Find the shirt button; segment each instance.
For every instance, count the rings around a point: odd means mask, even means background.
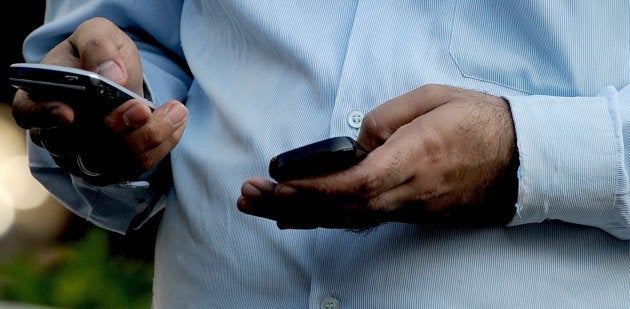
[[[355,128],[353,129],[358,129],[362,126],[361,125],[364,115],[364,113],[359,110],[353,110],[347,114],[347,121],[350,127]]]
[[[320,309],[339,309],[339,301],[335,298],[331,296],[324,298],[320,303]]]

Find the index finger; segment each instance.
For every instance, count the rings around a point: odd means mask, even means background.
[[[425,85],[385,102],[365,115],[357,141],[362,145],[370,150],[382,145],[396,130],[419,116],[427,113],[445,103],[459,94],[461,90],[455,87],[440,85]]]
[[[347,169],[329,174],[315,177],[297,179],[279,183],[275,188],[278,195],[290,195],[303,190],[341,196],[357,196],[363,198],[372,198],[408,181],[413,175],[411,170],[405,168],[406,164],[412,157],[411,152],[404,148],[404,143],[396,142],[391,142],[376,149],[368,154],[362,161]]]
[[[43,102],[36,102],[31,99],[27,92],[20,89],[16,91],[12,105],[12,115],[17,125],[24,129],[41,128],[48,128],[67,125],[74,121],[74,112],[70,106],[64,103],[55,101]]]

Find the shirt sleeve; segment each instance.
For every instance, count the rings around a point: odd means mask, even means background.
[[[519,192],[516,215],[509,225],[516,225],[541,222],[547,220],[560,220],[566,222],[597,227],[621,239],[630,239],[630,198],[628,192],[630,159],[626,149],[630,142],[630,85],[619,91],[610,85],[594,97],[512,96],[507,97],[512,111],[515,125],[520,162],[519,177]]]
[[[24,43],[23,52],[26,62],[39,62],[49,50],[72,33],[80,23],[90,18],[98,16],[108,18],[128,33],[138,46],[142,60],[146,87],[150,89],[153,102],[159,106],[168,100],[175,99],[184,102],[191,82],[190,72],[185,64],[178,33],[181,11],[182,1],[128,1],[124,0],[106,1],[101,0],[85,1],[56,0],[47,2],[45,24],[28,35]],[[94,186],[60,169],[47,152],[29,141],[28,147],[29,165],[32,173],[60,203],[74,213],[103,228],[123,234],[132,229],[139,228],[153,215],[165,206],[164,197],[171,184],[170,164],[167,160],[138,180],[106,186]]]

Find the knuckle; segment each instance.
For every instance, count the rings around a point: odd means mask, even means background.
[[[364,117],[362,121],[361,130],[364,134],[367,134],[377,140],[382,141],[387,140],[393,133],[396,129],[385,126],[382,125],[388,121],[383,121],[383,111],[377,108],[367,113]]]
[[[425,84],[419,88],[419,92],[423,95],[431,96],[434,94],[439,93],[443,91],[442,88],[444,86],[437,84]]]
[[[366,131],[373,132],[378,132],[378,128],[377,124],[375,120],[375,111],[373,110],[364,115],[361,125],[361,129]]]
[[[361,184],[358,189],[358,194],[361,198],[368,199],[374,198],[376,196],[382,191],[385,184],[385,179],[387,179],[392,170],[392,169],[386,166],[384,167],[377,167],[369,171],[367,171],[360,176],[360,182]]]

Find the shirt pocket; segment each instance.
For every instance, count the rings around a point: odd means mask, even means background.
[[[546,0],[498,1],[480,1],[457,1],[453,15],[449,51],[451,57],[464,77],[496,84],[526,93],[564,96],[585,95],[594,95],[606,86],[611,85],[621,88],[629,83],[630,51],[630,5],[626,0],[608,1],[550,1]]]

